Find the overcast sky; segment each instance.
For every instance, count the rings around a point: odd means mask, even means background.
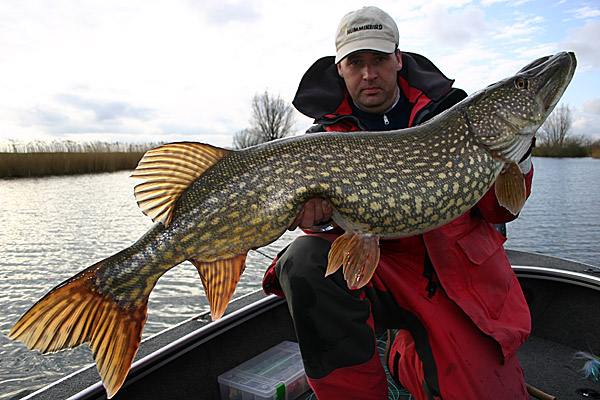
[[[233,133],[248,127],[251,97],[266,90],[291,102],[300,79],[307,68],[319,57],[334,54],[334,33],[340,18],[346,13],[366,5],[376,5],[388,12],[396,21],[400,30],[400,49],[425,54],[450,78],[456,79],[455,85],[471,93],[512,74],[533,59],[564,50],[575,51],[578,58],[578,70],[562,101],[572,108],[574,119],[573,133],[600,138],[600,1],[454,0],[439,2],[427,0],[361,2],[357,1],[207,0],[2,0],[0,6],[0,143],[8,139],[31,140],[71,139],[89,141],[134,142],[189,140],[206,142],[220,146],[231,146]],[[311,120],[298,114],[297,131],[303,131],[311,124]]]

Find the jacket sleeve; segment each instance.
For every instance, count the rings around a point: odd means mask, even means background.
[[[518,215],[514,215],[505,208],[499,204],[495,194],[495,183],[475,206],[479,211],[482,217],[487,221],[493,224],[500,224],[512,221],[517,218]],[[533,173],[533,166],[528,173],[524,175],[526,187],[526,192],[527,198],[530,196]]]

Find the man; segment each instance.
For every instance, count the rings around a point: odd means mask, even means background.
[[[473,209],[442,227],[413,237],[380,241],[381,258],[371,282],[362,289],[350,290],[340,270],[325,279],[327,256],[332,242],[343,232],[331,223],[331,208],[325,199],[314,199],[305,203],[291,229],[301,226],[307,234],[296,239],[280,254],[265,276],[265,292],[285,295],[294,324],[309,382],[319,399],[387,399],[387,381],[376,348],[376,335],[387,329],[397,330],[388,360],[388,366],[393,376],[418,399],[528,399],[522,371],[515,353],[530,333],[530,317],[526,302],[502,246],[505,239],[492,226],[516,218],[497,203],[493,187]],[[398,51],[399,32],[392,18],[378,8],[366,7],[346,15],[340,23],[336,37],[336,57],[321,58],[308,70],[300,83],[294,104],[298,110],[316,119],[314,130],[339,131],[401,129],[421,123],[457,103],[466,96],[427,59],[419,55]],[[522,162],[528,195],[533,172],[528,158]]]

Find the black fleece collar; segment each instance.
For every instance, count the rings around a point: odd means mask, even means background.
[[[312,118],[319,119],[328,114],[334,113],[344,101],[345,95],[345,83],[339,75],[333,56],[327,56],[316,61],[306,72],[300,82],[293,104],[300,112]],[[455,80],[448,79],[430,60],[416,53],[401,52],[403,67],[398,75],[411,86],[421,91],[432,100],[436,101],[449,91]]]

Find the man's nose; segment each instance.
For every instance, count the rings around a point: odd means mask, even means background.
[[[363,79],[366,80],[372,80],[376,78],[377,76],[376,68],[375,68],[371,65],[366,65],[363,69]]]

